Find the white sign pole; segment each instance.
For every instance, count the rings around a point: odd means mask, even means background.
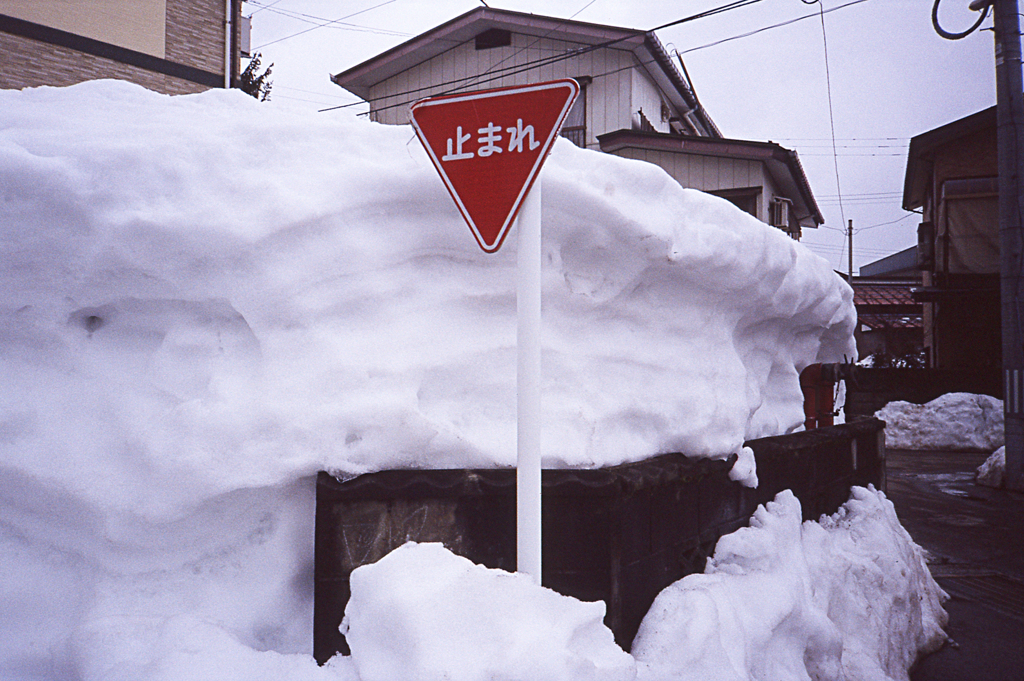
[[[522,203],[517,219],[516,230],[518,236],[517,271],[517,493],[517,571],[531,575],[538,585],[541,580],[541,287],[541,179],[539,175]]]

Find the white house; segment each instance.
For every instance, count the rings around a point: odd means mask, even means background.
[[[724,139],[697,97],[687,77],[677,67],[654,33],[482,7],[478,7],[331,78],[335,83],[370,103],[370,119],[384,124],[408,124],[410,106],[419,99],[442,94],[524,84],[569,77],[578,80],[582,91],[561,132],[579,146],[658,164],[684,186],[722,196],[763,221],[776,226],[798,239],[804,227],[815,228],[824,221],[796,153],[771,143]]]

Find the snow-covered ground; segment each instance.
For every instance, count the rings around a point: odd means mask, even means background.
[[[389,467],[509,466],[514,462],[515,362],[514,238],[496,255],[481,254],[409,128],[380,126],[338,116],[299,114],[230,91],[171,98],[109,80],[62,89],[0,91],[0,513],[0,677],[15,679],[259,679],[356,678],[358,666],[349,658],[318,669],[311,659],[313,475],[323,468],[347,476]],[[833,362],[854,354],[852,292],[821,258],[727,203],[678,186],[656,167],[586,151],[560,140],[543,172],[544,256],[544,465],[599,467],[673,450],[718,458],[739,451],[744,439],[789,431],[803,421],[797,372],[812,361]],[[837,648],[832,634],[786,637],[828,661]],[[749,571],[760,569],[776,538],[752,529]],[[782,646],[781,638],[752,637],[744,660],[757,659],[759,645]],[[913,642],[932,630],[912,619],[899,630]],[[764,588],[794,589],[791,576],[776,582],[765,566]],[[887,575],[875,556],[857,564],[866,574]],[[851,531],[852,540],[869,546],[885,533]],[[768,515],[793,516],[792,502],[783,497]],[[889,542],[886,555],[909,555],[907,545]],[[722,557],[720,580],[740,569]],[[933,598],[934,586],[914,584],[921,598]],[[804,612],[808,607],[796,595],[786,601]]]

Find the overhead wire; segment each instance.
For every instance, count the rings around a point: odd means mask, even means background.
[[[488,70],[493,77],[481,80],[478,74],[401,92],[365,101],[369,103],[392,97],[401,97],[449,85],[456,86],[438,94],[440,95],[449,94],[466,86],[458,84],[471,81],[475,84],[486,83],[508,75],[536,69],[546,65],[569,59],[617,44],[651,32],[693,21],[761,2],[763,0],[735,0],[724,5],[658,26],[652,29],[631,31],[629,35],[557,54],[510,67]],[[406,100],[395,104],[374,109],[380,111],[403,106],[414,100]],[[319,110],[323,112],[354,106],[361,102]],[[611,72],[593,75],[594,79],[623,69],[618,69]]]
[[[330,25],[339,23],[345,20],[364,13],[395,2],[397,0],[385,0],[385,1],[373,6],[331,21],[308,28],[278,39],[270,41],[252,49],[255,51],[260,50],[270,45],[278,43],[318,29],[330,26]]]
[[[774,24],[756,29],[745,33],[733,36],[682,51],[683,54],[716,46],[735,40],[748,37],[763,32],[793,24],[807,19],[816,17],[818,14],[812,13]],[[841,9],[869,1],[867,0],[851,0],[853,1],[825,10],[825,13],[830,13]],[[806,2],[803,0],[805,4],[815,4],[812,2]]]
[[[587,4],[544,34],[535,38],[531,43],[514,52],[489,68],[477,77],[481,77],[493,72],[497,68],[508,61],[513,59],[520,54],[530,49],[542,40],[556,31],[559,27],[563,26],[569,21],[573,19],[596,2],[596,0],[590,0]],[[489,7],[484,3],[484,7]]]
[[[409,33],[345,22],[341,20],[333,20],[323,17],[293,10],[287,9],[273,8],[276,2],[269,5],[262,5],[254,0],[247,0],[259,7],[258,11],[267,10],[274,14],[287,17],[308,24],[314,24],[318,27],[366,32],[403,37],[411,37]]]

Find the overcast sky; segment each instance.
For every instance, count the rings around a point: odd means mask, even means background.
[[[667,49],[681,52],[701,101],[725,137],[775,142],[798,151],[827,224],[816,230],[804,230],[804,242],[842,272],[847,271],[846,220],[854,220],[854,268],[914,245],[919,217],[900,209],[909,138],[996,104],[992,30],[979,30],[960,41],[940,39],[931,25],[931,0],[824,0],[824,33],[818,4],[809,5],[800,0],[762,0],[753,4],[656,32]],[[358,100],[328,80],[331,76],[482,4],[479,0],[247,0],[242,13],[252,16],[252,47],[263,54],[263,66],[273,63],[271,100],[278,104],[317,110]],[[491,7],[637,29],[649,29],[727,4],[727,0],[486,0]],[[977,15],[967,8],[969,0],[942,0],[939,14],[943,29],[956,32],[970,27]],[[325,116],[350,116],[368,109],[362,106],[321,113]],[[833,121],[837,156],[832,152]],[[981,26],[991,29],[991,16]]]

